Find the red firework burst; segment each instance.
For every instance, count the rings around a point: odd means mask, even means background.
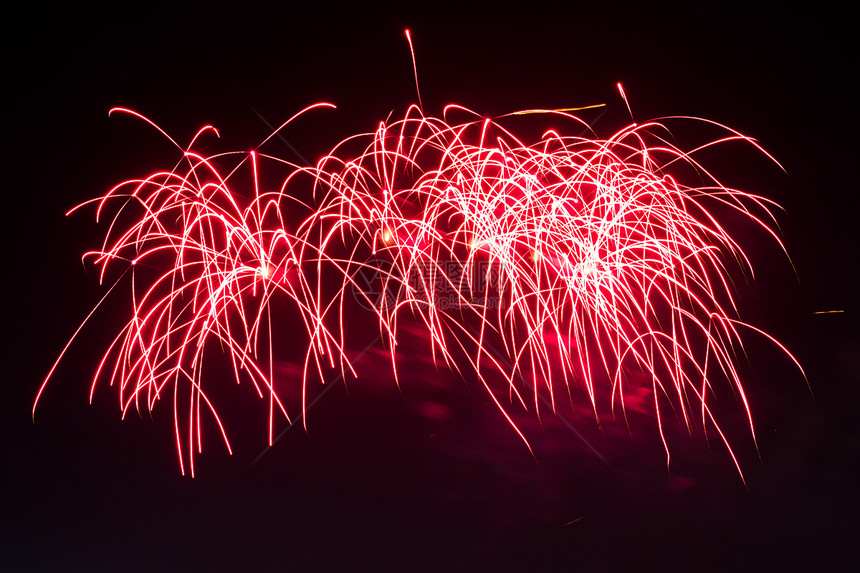
[[[714,123],[724,134],[704,146],[685,151],[668,142],[666,123],[680,118],[630,125],[606,139],[551,130],[527,144],[502,125],[513,117],[490,120],[450,105],[440,118],[429,117],[413,105],[400,120],[380,123],[375,132],[345,139],[310,169],[255,152],[205,156],[195,151],[197,137],[215,128],[204,127],[186,148],[175,168],[122,183],[97,200],[97,213],[119,204],[101,249],[84,255],[103,268],[118,265],[131,277],[131,316],[104,353],[91,385],[105,379],[117,389],[123,415],[132,407],[151,410],[165,395],[172,399],[180,468],[194,473],[194,455],[202,450],[201,418],[207,411],[217,423],[228,451],[230,444],[202,374],[206,348],[217,345],[230,356],[235,380],[249,378],[258,396],[268,400],[269,444],[278,411],[290,420],[285,400],[274,384],[271,305],[281,299],[298,311],[307,343],[302,378],[293,382],[305,407],[310,374],[324,378],[331,368],[356,375],[347,350],[354,298],[371,312],[389,351],[396,380],[398,330],[405,320],[423,325],[433,357],[455,369],[473,372],[516,432],[526,441],[509,413],[511,407],[539,410],[539,396],[548,395],[551,406],[581,383],[597,413],[596,385],[607,384],[613,407],[623,410],[630,385],[644,385],[653,397],[658,430],[663,437],[661,396],[667,397],[688,425],[695,420],[718,431],[740,473],[738,462],[711,408],[713,382],[726,379],[739,395],[754,439],[752,416],[733,357],[742,344],[741,330],[752,327],[738,320],[728,274],[732,263],[751,270],[746,254],[720,223],[717,211],[731,209],[779,240],[769,227],[775,205],[767,199],[726,186],[695,158],[702,149],[738,139],[761,149],[752,139]],[[278,160],[291,171],[277,191],[261,191],[258,175],[263,160]],[[561,125],[578,130],[588,126],[569,111],[532,110],[510,115],[549,114]],[[360,278],[369,274],[381,283],[382,297],[363,291]],[[313,205],[300,204],[296,188],[314,186]],[[246,195],[237,192],[237,179],[247,172]],[[695,187],[683,181],[690,171],[697,175]],[[306,213],[293,228],[294,213]]]

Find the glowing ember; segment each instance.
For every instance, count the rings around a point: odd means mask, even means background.
[[[290,386],[301,391],[303,407],[311,374],[324,379],[330,368],[356,374],[346,349],[357,308],[371,309],[398,378],[397,335],[404,321],[423,325],[434,359],[475,375],[522,440],[508,408],[538,409],[543,395],[553,406],[577,384],[584,386],[597,413],[597,387],[603,383],[611,394],[611,407],[623,409],[631,386],[647,387],[661,436],[667,401],[689,426],[693,420],[716,429],[741,471],[711,408],[713,383],[727,380],[739,395],[754,438],[751,412],[733,359],[741,345],[741,329],[749,327],[737,319],[728,276],[730,260],[749,268],[747,256],[718,220],[717,211],[731,210],[770,232],[772,201],[722,185],[694,156],[703,148],[734,140],[756,143],[722,125],[723,137],[689,152],[667,143],[665,121],[634,124],[605,139],[565,135],[563,129],[547,131],[536,143],[525,143],[500,124],[456,106],[447,107],[442,118],[429,117],[413,105],[401,120],[380,124],[376,132],[343,140],[313,168],[286,165],[292,171],[277,192],[259,189],[260,161],[276,159],[251,152],[207,157],[194,152],[195,136],[176,168],[122,183],[97,200],[99,216],[108,206],[118,206],[102,248],[84,256],[103,266],[118,265],[131,275],[131,316],[104,354],[91,386],[105,379],[118,390],[121,409],[151,409],[165,396],[172,400],[180,467],[194,473],[194,453],[202,451],[201,417],[208,412],[217,423],[229,451],[227,433],[210,398],[203,369],[207,348],[228,353],[236,381],[248,379],[269,407],[269,443],[278,412],[290,419],[285,399],[273,384],[273,340],[284,325],[272,324],[271,304],[291,305],[301,318],[307,342],[302,380]],[[573,132],[588,126],[569,112],[536,110],[511,115],[543,114]],[[315,204],[309,209],[294,198],[312,184]],[[386,297],[366,290],[360,277],[374,276]],[[245,195],[237,191],[237,180],[247,173]],[[227,173],[218,167],[233,158],[235,165]]]

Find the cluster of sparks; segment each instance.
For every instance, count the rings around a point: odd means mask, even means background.
[[[525,143],[501,124],[450,105],[440,118],[429,117],[414,105],[398,120],[380,123],[375,132],[347,138],[312,167],[293,165],[258,151],[206,156],[195,151],[199,137],[215,129],[205,126],[182,151],[177,167],[120,184],[96,201],[99,215],[110,205],[118,205],[101,249],[84,255],[106,270],[118,265],[131,282],[132,316],[105,351],[91,384],[106,381],[117,388],[122,411],[151,409],[165,396],[172,401],[180,469],[194,473],[194,456],[202,450],[202,418],[212,416],[229,451],[228,434],[206,387],[205,352],[227,353],[237,382],[247,380],[268,404],[269,444],[278,418],[296,417],[275,384],[273,342],[281,325],[272,321],[272,305],[291,306],[296,323],[286,341],[306,347],[300,377],[285,386],[300,392],[304,410],[310,385],[333,371],[360,376],[351,356],[350,324],[361,310],[373,317],[397,380],[399,331],[404,322],[421,325],[434,360],[477,378],[514,430],[529,445],[510,414],[514,409],[539,411],[539,400],[572,400],[572,387],[584,388],[597,414],[600,385],[609,393],[612,409],[623,411],[630,386],[648,389],[661,438],[667,403],[686,422],[714,428],[741,470],[712,410],[712,382],[727,380],[738,396],[754,438],[753,420],[735,361],[745,323],[738,321],[729,274],[732,267],[753,270],[740,246],[720,223],[718,213],[735,212],[771,234],[773,202],[724,185],[694,158],[704,148],[739,139],[760,149],[752,139],[719,125],[722,137],[688,152],[673,145],[664,121],[630,125],[604,140],[592,134],[582,120],[566,111],[536,111],[587,136],[570,136],[551,129],[534,143]],[[278,189],[261,189],[259,171],[262,161],[280,161],[290,172]],[[368,292],[363,277],[373,276],[381,288]],[[300,189],[312,189],[312,202],[299,202]],[[698,182],[694,187],[681,182],[685,176]]]

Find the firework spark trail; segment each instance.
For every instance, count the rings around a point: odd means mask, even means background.
[[[124,200],[108,231],[102,250],[87,254],[103,267],[123,261],[131,273],[133,316],[105,352],[91,386],[104,378],[117,385],[123,415],[130,407],[151,409],[172,385],[177,450],[182,471],[202,449],[201,414],[210,412],[229,451],[227,432],[204,388],[204,348],[216,342],[230,357],[236,382],[247,376],[260,397],[269,399],[269,445],[276,415],[290,416],[272,378],[273,334],[270,306],[278,296],[296,308],[308,337],[300,391],[306,408],[311,372],[324,380],[329,369],[356,376],[347,351],[356,298],[374,313],[398,381],[397,344],[400,321],[416,320],[425,326],[433,359],[474,373],[515,431],[528,443],[511,416],[513,407],[540,411],[540,401],[555,409],[560,392],[572,399],[572,386],[583,384],[597,415],[597,385],[611,387],[611,407],[624,411],[625,387],[642,382],[630,372],[644,372],[663,444],[663,409],[668,401],[689,427],[696,417],[704,428],[715,428],[740,472],[740,467],[709,405],[715,378],[727,379],[741,400],[754,439],[752,415],[732,356],[743,347],[729,277],[731,259],[751,273],[748,257],[717,220],[714,210],[729,208],[770,232],[773,202],[723,185],[693,158],[703,147],[687,152],[667,143],[663,121],[633,125],[608,138],[572,137],[548,130],[537,143],[525,144],[501,124],[450,105],[441,118],[429,117],[412,105],[402,119],[380,124],[374,132],[345,139],[311,169],[280,161],[291,171],[279,191],[261,192],[258,174],[260,160],[278,160],[255,152],[206,157],[193,151],[195,136],[177,168],[121,184],[97,201],[99,215],[108,203]],[[568,111],[528,110],[511,116],[548,114],[563,125],[585,125]],[[369,273],[381,280],[384,295],[378,299],[363,291],[360,277]],[[314,189],[314,204],[308,208],[294,198],[302,176]],[[241,169],[251,169],[252,192],[249,200],[234,190]],[[681,183],[684,165],[700,177],[695,188]],[[711,144],[750,139],[720,125],[726,135]],[[296,209],[309,213],[293,231],[287,229]],[[232,158],[238,165],[225,175],[215,166]],[[470,119],[452,123],[447,117],[466,113]],[[123,231],[133,207],[140,212]]]

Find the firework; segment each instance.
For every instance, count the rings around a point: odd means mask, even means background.
[[[331,343],[305,302],[311,297],[296,254],[297,238],[288,232],[284,210],[301,206],[280,191],[261,192],[258,182],[259,156],[254,152],[204,157],[192,150],[199,137],[216,130],[205,125],[185,149],[171,140],[182,152],[181,160],[172,170],[156,172],[144,178],[125,181],[96,201],[98,219],[108,206],[119,203],[101,249],[86,253],[83,258],[101,266],[102,280],[110,267],[121,265],[123,273],[117,284],[129,275],[131,302],[131,317],[105,351],[92,380],[90,398],[101,379],[116,387],[123,416],[132,408],[152,410],[160,398],[169,397],[173,403],[176,442],[181,471],[194,473],[194,453],[202,451],[201,413],[210,413],[229,452],[230,446],[226,431],[207,393],[204,372],[205,352],[217,348],[229,355],[236,381],[248,379],[258,395],[269,400],[269,441],[277,411],[290,418],[272,383],[272,331],[270,305],[274,297],[292,302],[319,344]],[[243,176],[250,198],[235,191],[233,182]],[[235,166],[226,174],[217,165],[232,160]],[[111,111],[130,113],[152,124],[149,120],[131,110],[117,109]],[[302,171],[295,167],[291,177]]]
[[[336,236],[351,255],[344,258],[322,257],[342,282],[337,303],[317,307],[341,309],[355,277],[370,265],[385,283],[382,290],[394,294],[371,301],[397,376],[397,325],[414,318],[424,325],[434,355],[459,370],[464,358],[522,439],[504,403],[538,411],[542,392],[555,410],[556,395],[570,396],[570,384],[583,384],[597,413],[595,385],[602,381],[610,385],[612,408],[624,409],[626,385],[646,383],[652,396],[659,432],[663,437],[661,396],[668,397],[688,425],[697,415],[703,427],[712,426],[729,446],[709,405],[712,381],[726,378],[739,394],[754,438],[751,413],[733,357],[742,344],[740,330],[747,326],[734,317],[735,307],[727,273],[731,260],[751,271],[747,257],[713,214],[714,207],[733,210],[780,239],[768,228],[773,202],[726,186],[695,160],[696,151],[738,139],[760,148],[750,139],[723,126],[724,136],[690,153],[667,143],[661,121],[629,126],[607,139],[564,136],[549,130],[538,143],[527,145],[497,122],[482,118],[458,123],[426,117],[414,106],[402,120],[380,125],[361,154],[343,156],[337,149],[319,163],[319,185],[327,191],[306,228],[321,227],[319,244],[324,254]],[[701,177],[697,187],[686,186],[671,175],[686,166]],[[562,123],[582,129],[582,122],[569,113],[534,110],[515,114],[553,113]],[[323,313],[320,321],[337,320],[343,312]],[[489,381],[498,374],[506,381],[500,388]],[[472,113],[451,105],[444,116],[458,112]]]
[[[302,374],[286,386],[300,392],[304,410],[311,378],[324,380],[329,371],[358,375],[349,355],[351,323],[360,307],[372,314],[398,380],[398,332],[404,322],[422,325],[433,359],[477,378],[518,435],[528,444],[510,415],[513,408],[537,411],[545,395],[552,409],[577,386],[585,388],[596,415],[599,408],[596,387],[606,385],[612,409],[623,411],[631,384],[648,389],[661,438],[667,401],[688,426],[694,421],[717,431],[741,471],[712,409],[712,383],[728,381],[740,398],[751,434],[755,437],[750,408],[733,357],[743,345],[729,275],[733,266],[751,272],[748,258],[720,222],[718,212],[733,211],[772,234],[774,202],[727,186],[696,160],[700,150],[739,139],[763,151],[752,139],[708,121],[723,134],[703,147],[685,151],[670,143],[665,123],[683,118],[630,125],[608,138],[564,135],[588,127],[569,111],[530,110],[490,121],[456,105],[446,108],[441,118],[428,117],[415,105],[400,119],[381,123],[374,132],[346,139],[311,167],[298,166],[258,152],[205,156],[195,151],[195,136],[175,168],[123,183],[96,201],[98,214],[117,204],[102,248],[84,255],[103,269],[119,265],[131,284],[131,316],[104,353],[91,386],[104,379],[117,388],[121,409],[152,409],[163,396],[172,400],[180,468],[194,473],[194,455],[202,450],[201,417],[212,416],[229,451],[227,432],[207,391],[204,354],[214,347],[229,355],[235,380],[247,380],[268,405],[269,444],[277,415],[291,419],[283,395],[275,387],[273,345],[284,325],[272,323],[271,306],[290,305],[305,337],[289,336],[289,344],[305,344]],[[560,125],[534,142],[524,142],[504,125],[539,113]],[[260,190],[258,171],[263,161],[277,161],[290,172],[277,192]],[[371,276],[381,285],[376,294],[365,290],[361,278]],[[308,186],[314,191],[310,206],[296,200]]]

